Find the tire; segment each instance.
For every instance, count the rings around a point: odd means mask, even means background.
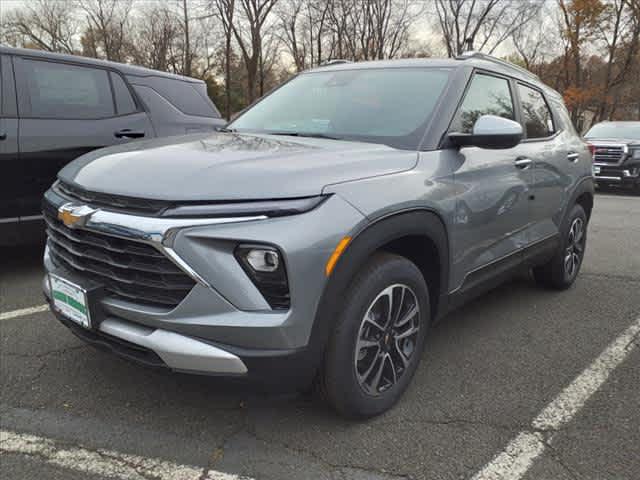
[[[546,264],[533,268],[533,275],[538,284],[548,288],[563,290],[569,288],[574,282],[580,270],[586,249],[587,235],[587,219],[585,211],[581,205],[577,204],[573,207],[562,228],[560,247],[552,259]]]
[[[349,286],[334,329],[330,337],[319,375],[319,386],[326,400],[339,414],[351,418],[366,418],[381,414],[393,406],[406,390],[418,366],[423,349],[430,320],[430,305],[428,288],[420,271],[412,262],[403,257],[386,253],[376,253],[359,271]],[[418,310],[412,315],[414,304]]]

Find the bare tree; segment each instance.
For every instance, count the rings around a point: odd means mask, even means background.
[[[264,40],[263,36],[267,20],[278,0],[239,0],[243,17],[242,21],[237,21],[232,23],[232,30],[237,43],[240,49],[245,66],[247,75],[247,99],[249,103],[256,99],[258,95],[258,76],[261,72],[261,66],[263,63],[263,46]],[[260,95],[265,92],[260,91]]]
[[[76,7],[75,2],[71,1],[65,3],[54,0],[32,0],[22,8],[11,11],[7,14],[2,26],[2,40],[14,45],[25,46],[32,46],[39,49],[55,52],[73,53],[77,50],[74,38],[77,32],[77,24],[75,16]]]
[[[232,47],[233,29],[235,9],[235,0],[213,0],[213,6],[222,24],[225,43],[224,52],[225,91],[225,117],[230,121],[231,115],[231,65]]]
[[[180,27],[178,19],[175,14],[166,4],[161,6],[149,4],[143,4],[136,19],[136,26],[133,30],[133,46],[131,53],[133,62],[150,68],[165,71],[176,61],[172,57],[172,47],[180,33]]]
[[[508,38],[537,16],[543,3],[542,0],[435,0],[435,7],[440,28],[442,33],[448,56],[452,57],[459,55],[468,49],[483,51],[491,54]]]
[[[605,76],[602,89],[605,94],[600,96],[594,119],[598,121],[607,119],[615,108],[620,94],[619,87],[628,77],[638,53],[640,44],[640,0],[614,0],[605,6],[604,21],[598,24],[598,36],[604,43],[606,47],[606,65]]]
[[[80,0],[80,6],[86,17],[87,27],[82,39],[83,45],[83,51],[85,55],[121,62],[126,60],[128,22],[132,6],[132,0]]]

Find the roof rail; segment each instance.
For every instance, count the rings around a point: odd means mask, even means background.
[[[465,60],[474,58],[492,62],[506,67],[512,69],[516,70],[524,75],[540,80],[540,78],[535,74],[524,68],[512,63],[484,53],[476,51],[469,51],[455,57],[458,60]]]
[[[352,63],[352,61],[345,59],[331,59],[322,63],[320,66],[325,66],[341,64],[348,63]]]

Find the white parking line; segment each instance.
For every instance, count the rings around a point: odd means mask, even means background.
[[[592,364],[588,367],[551,402],[539,414],[532,422],[530,431],[522,431],[508,444],[504,451],[499,454],[471,479],[474,480],[517,480],[523,477],[532,465],[535,459],[543,453],[547,444],[551,442],[556,431],[571,420],[579,412],[586,402],[605,382],[613,370],[622,363],[629,354],[637,345],[634,340],[640,333],[640,317],[609,345]]]
[[[0,313],[0,321],[7,320],[36,313],[40,313],[49,310],[49,306],[46,304],[38,306],[26,308],[16,310],[2,313]]]
[[[150,478],[161,480],[252,480],[247,478],[192,466],[176,464],[155,458],[148,458],[100,449],[91,450],[80,447],[60,444],[51,439],[4,430],[0,430],[0,453],[8,453],[28,455],[55,466],[89,474],[124,480],[144,480]]]

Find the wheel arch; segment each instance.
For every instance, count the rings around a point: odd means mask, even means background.
[[[564,215],[564,219],[568,215],[574,205],[579,204],[585,211],[588,222],[590,219],[594,204],[595,188],[593,178],[587,177],[579,183],[572,194]]]
[[[448,233],[444,221],[435,211],[424,209],[414,209],[385,216],[367,225],[355,234],[337,263],[326,284],[317,308],[309,345],[315,353],[314,357],[321,359],[328,337],[339,314],[339,308],[351,281],[361,267],[375,252],[384,251],[397,254],[408,258],[416,264],[422,273],[429,288],[432,308],[432,320],[436,318],[436,313],[444,310],[448,285],[450,260],[449,253]],[[433,271],[433,262],[437,258],[437,275]]]

